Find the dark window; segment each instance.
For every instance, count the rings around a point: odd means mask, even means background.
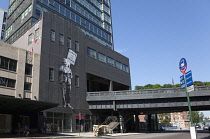
[[[50,39],[51,41],[55,42],[55,31],[53,30],[51,30]]]
[[[16,81],[15,80],[2,77],[0,77],[0,86],[11,87],[11,88],[15,88]]]
[[[28,45],[32,44],[32,35],[31,33],[28,37]]]
[[[75,51],[78,52],[79,52],[79,44],[76,40],[75,42]]]
[[[35,40],[34,38],[35,41],[39,39],[39,29],[38,29],[36,30],[35,31]]]
[[[5,57],[0,56],[0,68],[13,71],[16,71],[17,65],[17,61],[15,60],[10,59]]]
[[[54,81],[54,69],[53,68],[49,68],[49,81]]]
[[[24,90],[29,91],[31,91],[31,83],[25,82],[24,85]]]
[[[92,57],[92,58],[96,59],[96,51],[90,48],[88,48],[87,51],[88,56]]]
[[[113,66],[115,66],[115,62],[114,59],[113,59],[109,57],[107,57],[107,61],[108,65],[115,67]]]
[[[98,53],[98,60],[102,62],[106,63],[106,56],[104,54],[100,53]]]
[[[61,33],[59,36],[59,43],[60,45],[64,45],[64,37]]]
[[[26,64],[25,70],[25,74],[28,75],[32,75],[32,65],[30,64]]]
[[[75,75],[75,86],[78,87],[79,87],[79,76]]]
[[[70,50],[71,48],[71,38],[67,38],[67,46]]]

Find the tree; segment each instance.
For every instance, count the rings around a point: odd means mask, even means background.
[[[194,81],[194,86],[204,86],[204,83],[200,81]]]
[[[159,120],[160,122],[165,123],[166,126],[169,126],[171,121],[170,117],[170,113],[161,113],[163,114],[158,114]]]
[[[171,84],[165,84],[164,83],[163,88],[172,88],[174,86]]]
[[[135,86],[135,90],[140,90],[144,89],[144,86]]]
[[[203,82],[205,86],[210,86],[210,82]]]
[[[203,121],[204,114],[201,112],[201,113],[197,111],[192,111],[192,115],[193,123],[197,123],[196,124]]]

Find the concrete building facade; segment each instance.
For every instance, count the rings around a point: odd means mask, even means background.
[[[3,41],[6,29],[6,25],[7,11],[4,10],[0,8],[0,41]]]
[[[112,22],[111,15],[110,0],[10,0],[9,4],[8,13],[7,32],[6,30],[5,41],[10,44],[11,44],[15,41],[31,27],[35,22],[41,18],[43,12],[48,12],[56,14],[66,19],[75,23],[86,35],[91,36],[95,40],[107,47],[114,50],[113,43]]]
[[[50,13],[42,13],[42,19],[35,24],[24,34],[10,46],[2,43],[0,47],[3,51],[1,51],[0,56],[7,58],[10,58],[16,61],[16,70],[13,74],[8,70],[0,69],[0,78],[12,79],[13,87],[8,95],[9,90],[7,86],[1,87],[0,94],[6,96],[12,97],[11,104],[16,104],[17,100],[22,102],[15,107],[21,108],[21,112],[15,114],[12,112],[15,108],[13,105],[10,110],[1,109],[3,110],[1,114],[5,117],[11,119],[6,123],[12,127],[8,131],[12,132],[16,131],[18,119],[22,124],[29,123],[32,129],[35,131],[46,129],[47,132],[66,132],[87,131],[92,131],[92,125],[98,123],[99,118],[91,113],[86,98],[86,92],[103,91],[130,90],[131,85],[129,63],[129,59],[122,55],[103,45],[82,31],[80,27],[75,23],[55,14]],[[31,104],[31,106],[26,106],[23,104]],[[16,53],[12,57],[12,52]],[[2,95],[1,99],[5,99]]]

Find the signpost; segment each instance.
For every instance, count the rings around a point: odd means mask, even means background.
[[[196,139],[196,134],[195,127],[193,123],[192,116],[191,107],[189,95],[189,92],[194,90],[193,82],[192,77],[192,72],[190,71],[186,73],[187,65],[186,59],[184,58],[182,58],[179,63],[179,67],[180,71],[184,74],[180,77],[180,80],[181,88],[185,88],[186,90],[186,94],[188,102],[188,107],[190,115],[190,129],[191,139]]]

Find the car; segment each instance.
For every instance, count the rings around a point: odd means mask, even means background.
[[[195,127],[197,128],[201,128],[200,124],[196,124]]]
[[[209,130],[209,125],[204,125],[203,130]]]

